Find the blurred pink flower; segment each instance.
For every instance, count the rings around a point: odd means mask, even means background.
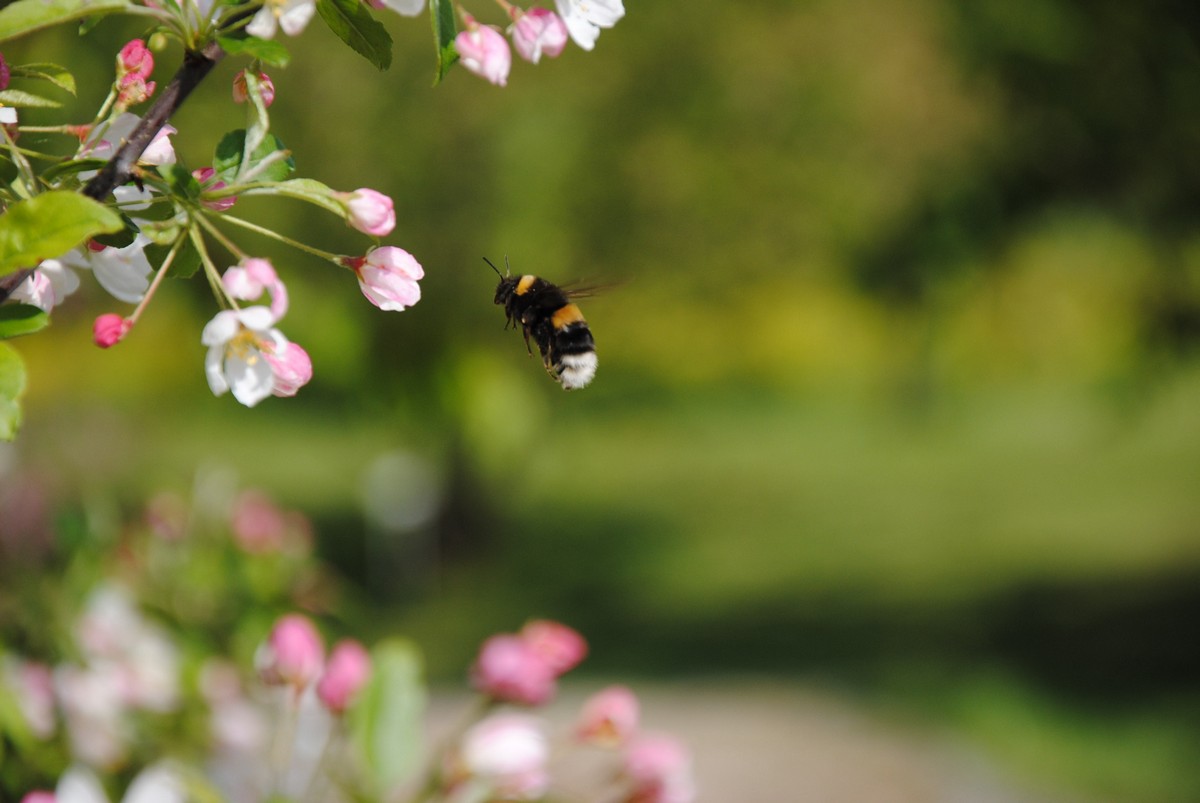
[[[511,28],[513,43],[519,55],[534,64],[538,63],[542,55],[553,58],[561,54],[569,38],[567,29],[561,18],[553,12],[539,7],[534,7],[522,13],[514,6],[511,12],[514,16],[514,23]]]
[[[587,643],[578,632],[563,624],[548,620],[532,620],[523,627],[519,635],[529,646],[544,659],[556,675],[561,675],[578,665],[587,654]]]
[[[695,799],[695,788],[692,772],[690,754],[680,741],[671,736],[656,734],[637,737],[627,747],[624,759],[624,774],[632,784],[631,794],[625,799],[626,803],[692,803]]]
[[[52,791],[38,790],[27,792],[21,799],[21,803],[56,803],[55,795]]]
[[[255,657],[255,663],[260,676],[265,683],[273,685],[288,685],[300,690],[315,682],[320,675],[324,664],[324,650],[321,638],[312,622],[298,613],[284,616],[277,621],[266,641],[260,647]]]
[[[471,674],[472,684],[477,690],[498,700],[530,705],[539,705],[551,699],[555,695],[557,674],[543,656],[521,637],[510,634],[499,634],[491,637],[484,642]]]
[[[386,311],[401,311],[417,303],[422,296],[418,281],[424,277],[423,268],[410,253],[398,247],[385,246],[371,249],[364,258],[343,258],[342,263],[352,268],[357,275],[361,291],[372,304]]]
[[[3,55],[0,55],[0,91],[7,89],[10,81],[11,71]]]
[[[230,522],[233,536],[237,544],[248,553],[257,554],[265,554],[280,551],[284,546],[287,529],[287,521],[284,511],[276,505],[268,495],[261,491],[250,489],[240,493],[234,502]]]
[[[4,681],[13,694],[17,707],[33,735],[37,738],[43,740],[50,738],[56,730],[56,719],[53,675],[50,667],[37,662],[14,659],[10,661],[6,660],[4,666]]]
[[[55,692],[61,706],[72,755],[77,759],[89,765],[101,768],[111,768],[121,763],[127,755],[129,727],[124,715],[125,679],[116,667],[111,665],[86,669],[74,666],[58,666],[54,672]]]
[[[394,205],[391,198],[375,190],[367,188],[360,188],[354,191],[334,193],[334,197],[342,202],[346,210],[348,224],[359,231],[374,236],[385,236],[393,230],[395,225]]]
[[[576,731],[578,738],[587,743],[605,747],[619,746],[629,740],[637,730],[639,722],[639,703],[635,694],[627,686],[615,685],[606,688],[591,696],[582,707]]]
[[[467,774],[483,781],[488,788],[487,800],[531,800],[543,798],[550,783],[546,769],[549,751],[546,737],[538,720],[531,716],[515,713],[500,713],[487,718],[474,725],[464,736],[461,747],[462,768]]]
[[[462,65],[468,70],[484,78],[497,86],[505,86],[511,67],[511,53],[508,43],[500,32],[494,27],[475,23],[473,19],[468,19],[466,28],[458,33],[455,39],[455,47],[461,58]]]
[[[333,649],[324,672],[316,688],[317,697],[328,709],[336,713],[343,713],[359,691],[368,682],[371,671],[371,661],[369,653],[359,642],[352,640],[342,640]]]

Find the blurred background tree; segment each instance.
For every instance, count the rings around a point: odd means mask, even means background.
[[[25,431],[7,457],[9,489],[35,478],[45,512],[100,494],[128,507],[160,488],[186,486],[197,466],[219,462],[316,517],[320,549],[344,571],[367,631],[411,633],[427,646],[432,672],[457,672],[482,636],[534,614],[570,621],[596,644],[594,673],[634,668],[668,677],[737,671],[820,680],[958,726],[1026,774],[1124,800],[1200,798],[1200,645],[1195,624],[1200,608],[1200,213],[1200,9],[1180,2],[873,0],[727,3],[697,0],[687,4],[635,3],[592,52],[516,70],[502,91],[460,70],[431,89],[427,30],[389,18],[396,61],[383,77],[316,28],[294,43],[295,66],[274,74],[273,130],[305,160],[301,172],[341,188],[374,186],[397,199],[396,242],[427,267],[423,302],[403,317],[378,314],[327,264],[260,244],[287,276],[295,305],[288,332],[312,354],[316,378],[296,399],[247,410],[207,393],[197,332],[211,313],[201,287],[173,287],[119,348],[96,354],[88,332],[100,298],[72,299],[50,331],[21,345],[32,377]],[[600,370],[593,387],[566,396],[546,377],[491,302],[495,277],[480,260],[508,255],[515,271],[616,285],[583,305],[599,344]],[[176,149],[192,168],[207,164],[215,144],[188,134],[206,120],[242,121],[226,92],[236,65],[223,65],[177,117]],[[112,50],[135,31],[109,21],[84,40],[65,32],[36,40],[38,61],[96,60],[94,88],[81,68],[81,98],[99,93]],[[338,244],[342,224],[308,207],[263,204],[268,226]],[[35,496],[9,494],[6,523]]]

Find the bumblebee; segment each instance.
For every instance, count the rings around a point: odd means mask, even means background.
[[[537,276],[502,274],[486,256],[485,260],[500,277],[493,303],[503,306],[507,317],[506,330],[509,325],[521,327],[527,348],[531,355],[530,338],[536,343],[547,371],[566,391],[585,387],[595,375],[597,364],[594,339],[579,307],[571,301],[571,293]]]

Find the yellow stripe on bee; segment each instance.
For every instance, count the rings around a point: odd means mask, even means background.
[[[556,330],[560,330],[572,323],[585,321],[583,314],[577,305],[570,303],[560,308],[552,314],[552,325]]]
[[[533,275],[523,275],[516,286],[515,293],[517,295],[522,295],[529,291],[534,282],[537,281],[537,277]]]

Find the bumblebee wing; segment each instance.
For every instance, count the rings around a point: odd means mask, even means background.
[[[622,286],[628,280],[608,281],[599,282],[588,279],[581,279],[572,281],[559,285],[560,289],[571,299],[589,298],[606,292],[614,288]]]

